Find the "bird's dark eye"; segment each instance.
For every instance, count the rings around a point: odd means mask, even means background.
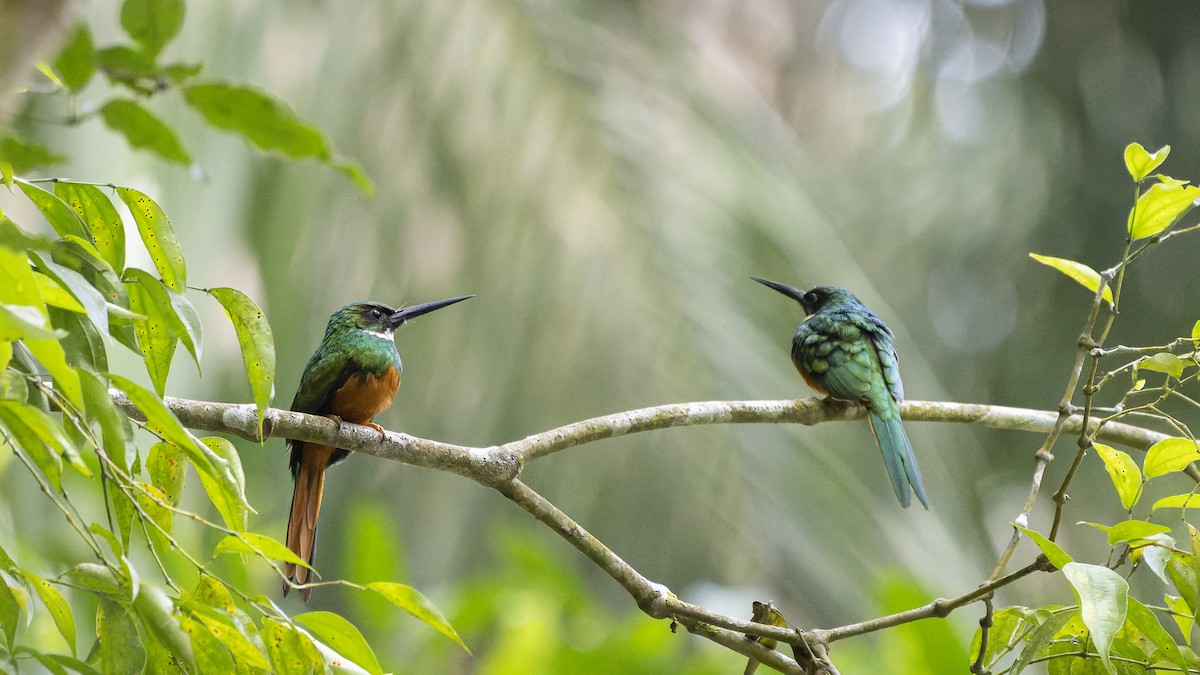
[[[805,295],[804,300],[805,304],[812,306],[819,304],[821,297],[815,292],[811,292],[811,291]]]
[[[378,319],[382,317],[382,311],[377,308],[371,310],[371,314],[372,318]]]

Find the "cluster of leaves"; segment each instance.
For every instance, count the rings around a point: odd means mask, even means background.
[[[364,193],[373,193],[374,186],[358,164],[339,159],[321,130],[299,118],[285,102],[252,86],[202,79],[202,63],[161,62],[162,51],[178,35],[184,20],[185,0],[124,0],[120,12],[120,23],[130,42],[97,48],[88,25],[80,23],[55,61],[39,64],[39,69],[57,93],[65,93],[71,109],[65,120],[73,125],[98,116],[108,128],[124,137],[131,147],[147,150],[170,162],[193,165],[192,156],[175,131],[143,104],[156,95],[168,92],[178,93],[187,106],[201,115],[210,126],[239,134],[257,148],[295,158],[311,158],[333,166],[348,176]],[[65,157],[40,144],[23,140],[15,132],[0,130],[0,171],[6,177],[63,161]],[[102,101],[80,106],[80,96],[97,78],[97,73],[103,74],[109,86],[103,89]]]
[[[1192,463],[1200,460],[1200,447],[1185,421],[1170,411],[1169,402],[1195,412],[1200,404],[1180,389],[1200,374],[1200,321],[1187,334],[1161,346],[1103,348],[1115,311],[1090,348],[1090,372],[1082,389],[1084,417],[1095,425],[1081,433],[1080,447],[1093,450],[1105,466],[1128,519],[1113,524],[1085,523],[1105,534],[1111,552],[1105,565],[1077,562],[1054,541],[1061,512],[1061,502],[1049,537],[1020,526],[1075,592],[1077,606],[1011,607],[996,610],[980,662],[989,673],[1005,662],[1005,672],[1015,675],[1033,663],[1047,662],[1050,674],[1148,673],[1152,667],[1192,673],[1200,669],[1200,658],[1194,648],[1194,629],[1200,610],[1200,533],[1186,518],[1188,508],[1200,506],[1197,483],[1190,492],[1167,496],[1155,501],[1146,513],[1137,508],[1151,480],[1187,471]],[[1130,144],[1125,153],[1126,165],[1138,191],[1128,220],[1126,246],[1120,264],[1101,273],[1079,262],[1034,254],[1034,258],[1066,274],[1096,294],[1095,302],[1119,307],[1122,280],[1127,267],[1150,248],[1165,239],[1200,226],[1180,227],[1181,220],[1196,204],[1200,189],[1160,173],[1150,176],[1167,157],[1169,146],[1150,154],[1139,144]],[[1176,433],[1150,447],[1140,465],[1127,452],[1093,441],[1098,427],[1133,415],[1160,420]],[[1140,600],[1132,595],[1128,581],[1138,569],[1149,569],[1167,588],[1160,601]],[[1188,534],[1190,551],[1179,546],[1169,526],[1152,520],[1164,510],[1183,509],[1181,521]],[[1115,403],[1102,408],[1097,403],[1099,395],[1118,388]],[[1106,372],[1100,364],[1114,358],[1125,361]],[[974,650],[977,654],[984,636],[977,633]],[[1147,387],[1148,377],[1162,382]],[[1178,638],[1163,625],[1175,627]]]

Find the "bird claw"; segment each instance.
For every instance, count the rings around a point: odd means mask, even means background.
[[[374,429],[380,433],[381,437],[386,437],[386,433],[387,433],[385,429],[379,425],[369,421],[365,423],[365,426],[368,426]]]

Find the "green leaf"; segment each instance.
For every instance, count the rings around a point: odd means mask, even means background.
[[[146,655],[134,621],[129,611],[115,602],[101,597],[96,617],[96,629],[99,646],[99,658],[104,667],[106,673],[141,673],[146,660]]]
[[[469,654],[471,653],[465,643],[439,610],[422,594],[412,587],[397,583],[387,582],[372,582],[365,587],[382,595],[386,599],[436,630],[459,645]]]
[[[1141,496],[1142,478],[1140,470],[1136,463],[1128,454],[1104,444],[1094,443],[1093,447],[1103,461],[1113,483],[1116,488],[1123,507],[1127,510],[1133,507]]]
[[[1200,448],[1196,442],[1186,438],[1172,437],[1158,442],[1149,448],[1144,459],[1143,469],[1147,478],[1152,478],[1174,472],[1181,471],[1193,462],[1200,461]],[[1156,502],[1155,508],[1159,507]]]
[[[1162,498],[1156,501],[1152,507],[1152,512],[1162,508],[1200,508],[1200,494],[1190,493],[1185,493]]]
[[[1161,651],[1165,654],[1167,659],[1179,666],[1182,672],[1188,672],[1188,666],[1174,639],[1162,626],[1160,622],[1153,612],[1133,597],[1129,597],[1127,621],[1132,624]]]
[[[148,274],[132,268],[126,274],[133,280],[125,283],[129,297],[131,310],[146,317],[134,323],[137,344],[156,392],[160,396],[164,395],[167,379],[177,343],[167,315],[175,315],[160,283]]]
[[[99,112],[106,125],[112,130],[124,136],[131,147],[149,150],[169,161],[186,165],[191,163],[191,157],[180,141],[174,130],[136,102],[122,99],[113,99],[104,105]]]
[[[67,335],[59,340],[69,364],[82,376],[81,368],[95,372],[104,372],[108,370],[107,348],[104,339],[93,323],[84,315],[66,311],[50,306],[49,311],[52,324],[56,329],[66,331]]]
[[[1050,256],[1046,256],[1030,252],[1030,257],[1061,272],[1082,285],[1094,293],[1099,289],[1101,280],[1100,274],[1086,265],[1070,260]],[[1103,299],[1111,305],[1113,304],[1113,297],[1111,287],[1106,286],[1102,295]]]
[[[145,467],[153,486],[158,489],[169,504],[173,506],[178,505],[185,481],[185,455],[176,445],[160,442],[150,448],[146,461]]]
[[[275,362],[275,352],[272,332],[263,312],[250,298],[236,289],[228,288],[213,288],[208,291],[224,308],[227,316],[234,326],[257,410],[259,432],[261,436],[264,414],[269,405],[274,392]]]
[[[269,559],[301,565],[311,570],[314,569],[285,546],[276,540],[266,535],[244,532],[239,535],[230,535],[220,541],[215,547],[213,553],[213,558],[224,553],[235,553],[262,554]]]
[[[36,142],[26,142],[10,134],[0,133],[0,181],[11,189],[14,183],[13,172],[23,174],[40,167],[46,167],[65,162],[68,158],[64,155],[56,154],[44,145]]]
[[[172,343],[176,338],[183,343],[191,355],[199,372],[202,347],[202,330],[198,316],[192,304],[181,294],[175,292],[150,274],[140,269],[130,268],[126,271],[126,278],[137,283],[143,292],[139,306],[134,308],[134,291],[130,291],[131,307],[133,311],[161,324],[157,329],[166,331]],[[144,311],[146,299],[152,302],[153,306],[149,311]],[[169,353],[174,354],[173,343]],[[141,320],[135,322],[136,329]]]
[[[3,631],[7,647],[11,652],[14,642],[17,628],[20,623],[20,616],[22,609],[22,603],[14,591],[8,584],[5,578],[0,575],[0,627]]]
[[[0,304],[0,340],[11,342],[22,340],[39,339],[56,340],[64,335],[60,331],[45,327],[46,319],[38,308],[22,305],[12,305]]]
[[[1131,176],[1135,182],[1139,182],[1160,166],[1170,153],[1170,145],[1164,146],[1151,155],[1140,143],[1131,143],[1126,147],[1124,155],[1126,166]]]
[[[97,62],[100,68],[113,82],[122,84],[147,95],[153,92],[158,73],[153,57],[124,45],[117,45],[96,51]]]
[[[76,654],[76,625],[70,607],[59,591],[49,582],[41,577],[26,570],[22,570],[21,574],[37,595],[47,609],[59,632],[70,647],[72,654]]]
[[[1194,611],[1189,609],[1186,602],[1180,597],[1168,595],[1164,595],[1164,603],[1169,610],[1172,617],[1176,623],[1182,635],[1190,641],[1191,630],[1195,622],[1195,615]]]
[[[171,324],[172,330],[192,356],[198,371],[202,371],[200,364],[203,348],[203,330],[199,316],[191,302],[184,295],[164,286],[164,290],[173,311],[168,316]]]
[[[1167,229],[1194,206],[1194,202],[1200,197],[1200,187],[1184,185],[1174,181],[1156,183],[1139,197],[1129,216],[1129,236],[1134,240],[1157,235]]]
[[[186,102],[201,113],[212,126],[236,132],[262,150],[280,152],[291,157],[312,157],[325,161],[329,161],[330,153],[326,139],[318,129],[299,118],[283,101],[255,88],[216,82],[205,82],[186,87],[183,91]]]
[[[82,475],[91,475],[59,424],[43,411],[31,405],[14,401],[0,401],[0,427],[4,428],[10,440],[18,447],[36,464],[56,490],[60,489],[63,461],[65,457]]]
[[[208,437],[201,440],[214,454],[227,462],[242,497],[239,499],[229,494],[208,476],[200,473],[200,480],[210,499],[216,507],[227,527],[240,532],[245,531],[248,521],[248,514],[254,510],[249,507],[244,495],[245,480],[239,454],[233,444],[226,439],[218,437]]]
[[[85,371],[80,371],[81,380],[88,418],[99,423],[103,439],[103,450],[111,460],[124,472],[128,473],[133,459],[133,448],[130,442],[133,436],[132,427],[128,417],[119,411],[109,395],[108,384],[99,375]]]
[[[1124,625],[1128,604],[1128,583],[1117,573],[1103,566],[1072,562],[1062,568],[1063,574],[1071,584],[1079,600],[1081,617],[1103,663],[1111,671],[1110,651],[1114,635]]]
[[[209,629],[207,625],[190,616],[181,616],[179,622],[182,630],[189,638],[192,651],[197,664],[197,672],[230,673],[237,673],[237,667],[231,654]]]
[[[146,633],[161,645],[170,656],[171,660],[177,662],[185,668],[184,672],[195,672],[195,662],[190,642],[181,627],[179,619],[175,614],[172,602],[161,589],[153,585],[146,584],[141,587],[141,591],[133,601],[133,607]]]
[[[137,225],[143,243],[150,254],[156,268],[165,285],[182,294],[186,285],[186,269],[183,253],[170,222],[159,205],[146,195],[130,188],[118,187],[117,194],[128,207]]]
[[[1166,567],[1167,575],[1177,590],[1191,609],[1190,613],[1194,616],[1200,609],[1200,588],[1197,584],[1197,575],[1193,563],[1197,560],[1193,554],[1174,552]]]
[[[1110,546],[1120,543],[1136,541],[1149,538],[1155,535],[1167,533],[1171,531],[1170,527],[1148,522],[1143,520],[1127,520],[1111,526],[1106,526],[1090,522],[1085,524],[1107,533],[1107,541]]]
[[[140,44],[147,55],[153,57],[178,34],[184,19],[184,0],[125,0],[121,8],[120,18],[121,24],[130,37]]]
[[[1194,340],[1200,340],[1200,319],[1194,323],[1190,337]]]
[[[40,295],[48,307],[55,307],[76,313],[86,313],[85,308],[66,288],[50,277],[40,272],[34,272],[34,278]]]
[[[246,628],[224,612],[193,599],[185,603],[184,607],[191,612],[191,618],[197,621],[226,649],[231,653],[238,663],[253,669],[266,670],[270,668],[270,663],[264,652],[254,645],[246,635]],[[250,624],[247,617],[246,624]]]
[[[339,614],[323,611],[315,611],[294,616],[293,620],[303,626],[334,650],[352,662],[373,675],[382,675],[382,670],[371,648],[357,628]],[[332,666],[345,665],[333,661]]]
[[[32,201],[56,232],[61,236],[73,235],[85,238],[89,237],[81,220],[71,208],[62,200],[53,194],[36,186],[29,182],[19,178],[14,181],[25,195]]]
[[[263,618],[261,636],[268,653],[274,671],[281,673],[325,673],[327,668],[324,660],[309,636],[293,627],[270,618]]]
[[[1136,369],[1159,372],[1167,374],[1177,379],[1181,377],[1184,367],[1183,361],[1176,355],[1166,352],[1160,352],[1137,362]]]
[[[1165,533],[1145,537],[1147,545],[1134,549],[1133,554],[1141,557],[1156,575],[1166,584],[1171,584],[1166,572],[1166,566],[1170,559],[1175,542],[1174,538]]]
[[[1019,675],[1035,658],[1039,657],[1064,625],[1074,617],[1078,615],[1078,611],[1061,611],[1053,614],[1039,625],[1028,638],[1025,646],[1008,675]]]
[[[116,271],[124,271],[126,253],[124,224],[119,214],[109,198],[98,188],[92,185],[60,181],[55,184],[55,194],[72,208],[85,225],[100,256]]]
[[[77,27],[73,35],[60,52],[53,65],[55,70],[59,75],[64,85],[73,92],[78,92],[89,82],[96,69],[96,63],[93,42],[90,30],[86,23],[81,22]]]

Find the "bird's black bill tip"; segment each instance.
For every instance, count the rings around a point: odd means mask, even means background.
[[[436,310],[474,297],[474,294],[430,302],[399,309],[389,317],[389,322],[393,327],[397,327],[409,320]]]
[[[802,290],[780,283],[752,276],[753,280],[777,291],[799,302],[803,303],[806,292]]]

